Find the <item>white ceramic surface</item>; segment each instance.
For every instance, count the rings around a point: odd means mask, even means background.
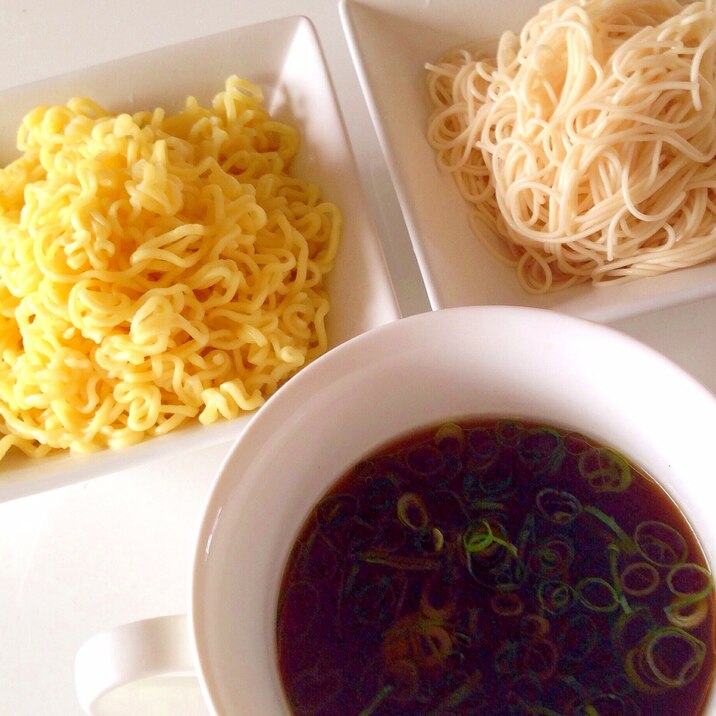
[[[288,17],[213,35],[0,92],[0,161],[6,163],[16,156],[14,137],[24,113],[39,104],[62,103],[77,95],[89,96],[112,110],[136,111],[157,106],[178,110],[189,94],[206,103],[223,88],[224,79],[233,73],[262,85],[270,113],[299,128],[303,144],[292,168],[297,175],[311,178],[323,188],[325,197],[339,205],[344,214],[344,231],[334,270],[326,280],[332,304],[327,326],[331,347],[373,327],[397,319],[399,311],[378,237],[366,208],[354,158],[315,31],[306,17]],[[249,416],[204,427],[197,425],[126,448],[87,455],[62,454],[34,461],[21,455],[8,456],[0,465],[0,502],[139,464],[177,450],[192,450],[233,440],[249,422]]]
[[[82,645],[75,660],[75,678],[79,703],[85,712],[94,716],[206,716],[207,709],[195,676],[186,619],[185,615],[168,615],[161,618],[143,620],[97,634]]]
[[[468,223],[468,210],[451,177],[437,169],[434,151],[426,139],[427,121],[431,110],[425,79],[424,63],[436,61],[444,52],[466,42],[496,38],[505,30],[518,31],[543,2],[534,0],[341,0],[342,20],[367,102],[392,176],[433,308],[467,305],[504,304],[553,308],[565,313],[601,321],[609,321],[716,294],[716,262],[625,284],[597,288],[584,285],[542,296],[529,295],[519,285],[514,270],[495,259],[472,233]]]
[[[716,563],[716,526],[711,513],[716,491],[713,428],[716,423],[716,400],[710,392],[662,356],[612,329],[549,311],[510,307],[465,307],[414,316],[360,336],[319,359],[270,400],[244,432],[222,468],[210,496],[201,527],[194,562],[191,614],[197,661],[208,700],[218,716],[244,713],[274,716],[287,713],[276,668],[275,613],[283,566],[301,523],[320,496],[355,461],[395,437],[444,420],[484,415],[521,417],[572,428],[618,448],[660,480],[687,514],[704,546],[710,564]],[[713,702],[706,713],[716,713]]]

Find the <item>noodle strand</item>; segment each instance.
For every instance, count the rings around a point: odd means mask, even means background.
[[[716,136],[716,14],[711,1],[684,5],[677,0],[553,0],[526,23],[519,36],[504,32],[493,56],[481,48],[459,48],[427,67],[429,92],[434,109],[426,132],[440,168],[451,173],[471,209],[470,226],[496,256],[516,268],[520,282],[528,292],[541,293],[589,281],[597,285],[610,284],[698,264],[716,258],[716,215],[714,211]]]

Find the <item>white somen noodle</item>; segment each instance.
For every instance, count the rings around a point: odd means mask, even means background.
[[[516,267],[521,284],[530,292],[545,292],[588,281],[609,284],[699,264],[716,256],[716,14],[710,2],[684,5],[676,0],[557,0],[542,7],[517,36],[508,31],[501,36],[496,52],[461,47],[428,67],[428,87],[434,108],[427,133],[441,167],[453,174],[462,195],[471,207],[470,224],[495,255]]]

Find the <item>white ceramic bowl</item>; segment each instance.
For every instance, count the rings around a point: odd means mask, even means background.
[[[691,520],[712,566],[716,555],[716,522],[712,515],[716,486],[716,454],[713,449],[716,403],[713,395],[672,363],[639,343],[603,326],[540,309],[499,307],[454,308],[409,318],[377,329],[345,343],[307,368],[271,399],[244,432],[220,471],[206,507],[195,554],[190,620],[194,654],[207,701],[217,715],[254,714],[269,716],[288,713],[276,668],[275,617],[282,570],[297,532],[313,504],[352,463],[389,439],[446,419],[480,415],[521,417],[571,427],[623,451],[663,484]],[[716,714],[713,698],[706,714]]]

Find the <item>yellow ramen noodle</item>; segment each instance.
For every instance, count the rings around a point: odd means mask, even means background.
[[[58,448],[85,451],[126,445],[169,431],[194,418],[206,424],[258,408],[286,379],[328,347],[324,322],[329,306],[323,282],[333,265],[342,223],[338,208],[322,200],[319,187],[287,173],[301,139],[294,128],[273,120],[263,107],[261,89],[233,76],[207,109],[190,96],[183,111],[168,117],[163,109],[115,116],[88,99],[73,99],[65,106],[39,107],[27,114],[17,135],[21,157],[0,171],[0,458],[13,446],[34,457]]]

